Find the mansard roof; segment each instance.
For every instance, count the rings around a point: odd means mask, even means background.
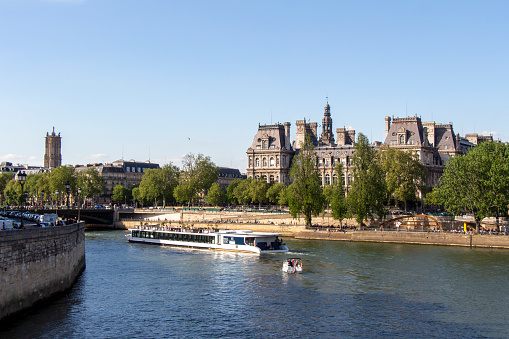
[[[219,167],[219,170],[218,177],[235,178],[237,178],[242,179],[243,177],[239,169],[228,168],[224,167]]]
[[[278,149],[282,150],[286,149],[285,144],[285,128],[283,124],[277,123],[279,124],[267,125],[259,125],[258,130],[253,140],[251,147],[253,149],[263,149],[262,145],[262,141],[268,141],[267,149]]]
[[[456,139],[451,124],[443,125],[439,125],[438,123],[435,127],[435,146],[440,150],[450,150],[456,148]]]
[[[424,143],[423,132],[423,128],[422,123],[420,118],[416,117],[407,117],[405,118],[394,118],[387,135],[385,140],[385,144],[390,145],[396,145],[400,144],[398,136],[404,133],[407,146],[408,145],[421,145]]]

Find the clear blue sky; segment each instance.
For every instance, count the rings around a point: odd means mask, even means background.
[[[0,104],[1,124],[0,161],[43,165],[44,136],[54,128],[61,133],[63,165],[113,161],[122,158],[180,165],[181,156],[190,153],[209,155],[217,165],[239,168],[244,173],[246,166],[246,150],[251,145],[259,123],[292,122],[292,141],[295,134],[295,121],[305,118],[320,124],[327,96],[335,128],[346,126],[363,133],[372,141],[384,141],[384,117],[420,116],[423,121],[452,122],[456,133],[490,133],[502,141],[509,140],[509,1],[356,1],[268,1],[32,0],[0,0]]]

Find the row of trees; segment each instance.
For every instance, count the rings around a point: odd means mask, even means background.
[[[419,196],[426,197],[425,202],[429,205],[436,205],[455,215],[467,212],[473,214],[478,228],[482,219],[488,216],[506,216],[509,202],[509,145],[489,141],[475,147],[465,155],[454,157],[447,165],[438,185],[431,193],[425,184],[427,171],[416,154],[388,147],[373,148],[364,134],[358,134],[349,174],[353,179],[345,190],[342,165],[338,164],[335,169],[339,180],[323,187],[319,176],[317,158],[311,140],[307,137],[298,154],[293,160],[290,175],[293,183],[287,187],[280,183],[267,183],[263,180],[234,180],[224,192],[216,182],[217,169],[208,157],[189,155],[185,157],[182,171],[172,165],[148,171],[139,187],[133,190],[133,197],[140,202],[186,203],[190,204],[203,198],[206,203],[213,205],[237,205],[262,204],[287,205],[293,217],[304,216],[307,226],[311,225],[311,217],[319,215],[328,206],[333,217],[339,220],[352,217],[360,224],[375,217],[383,219],[387,214],[387,206],[400,204],[406,211],[408,202],[419,203]]]
[[[474,216],[476,227],[476,232],[479,232],[481,220],[487,217],[496,217],[498,222],[498,218],[508,214],[509,196],[509,147],[508,143],[490,142],[485,142],[476,146],[465,155],[455,157],[447,163],[445,170],[440,179],[440,185],[434,188],[432,192],[426,196],[426,203],[436,205],[443,206],[445,210],[455,215],[459,215],[466,212]]]
[[[3,205],[20,205],[29,202],[33,204],[42,204],[48,202],[63,204],[67,198],[74,197],[72,200],[77,201],[78,188],[80,188],[80,197],[85,200],[92,200],[104,190],[104,181],[96,170],[91,168],[83,172],[75,173],[73,167],[69,166],[61,166],[49,172],[28,175],[22,191],[22,187],[20,183],[14,179],[14,174],[10,172],[0,174],[0,203]],[[65,187],[68,182],[70,186],[69,190]]]
[[[177,203],[190,205],[201,199],[203,194],[210,190],[211,186],[217,180],[219,169],[211,160],[209,156],[188,154],[183,159],[181,169],[171,163],[157,169],[150,169],[146,171],[139,186],[132,188],[132,197],[134,201],[143,205],[153,204],[155,206],[161,204],[163,207]],[[126,189],[121,186],[114,189],[119,193],[114,195],[113,200],[116,202],[122,202],[129,193]]]
[[[340,220],[349,217],[354,217],[359,225],[376,216],[383,219],[387,214],[386,206],[395,202],[401,202],[406,206],[407,201],[416,201],[419,192],[423,192],[426,175],[426,169],[414,154],[391,148],[377,150],[370,145],[366,135],[359,134],[355,147],[355,152],[352,157],[352,164],[350,171],[353,180],[347,187],[349,193],[345,194],[343,171],[342,164],[337,164],[335,170],[340,179],[330,185],[322,188],[317,165],[317,158],[311,140],[307,137],[298,155],[293,162],[290,174],[293,183],[287,188],[287,196],[290,212],[295,218],[301,213],[306,221],[306,225],[310,226],[312,216],[317,216],[322,212],[327,204],[330,208],[333,218]]]
[[[360,224],[376,216],[382,219],[387,215],[386,207],[393,204],[402,204],[406,210],[407,202],[417,202],[419,194],[425,195],[426,169],[415,154],[388,147],[377,149],[371,146],[366,136],[359,133],[349,169],[352,180],[345,190],[342,164],[337,163],[335,170],[339,179],[323,188],[319,175],[317,157],[310,138],[306,137],[299,153],[293,160],[290,173],[292,184],[287,187],[280,183],[268,183],[263,180],[234,180],[224,192],[217,183],[218,169],[208,156],[189,154],[184,157],[182,169],[170,163],[160,168],[147,170],[138,186],[131,189],[118,185],[113,191],[113,201],[119,203],[133,200],[143,205],[155,205],[192,204],[202,200],[211,205],[264,204],[287,205],[293,217],[303,216],[310,227],[312,216],[317,216],[329,206],[333,217],[339,220],[352,217]],[[437,205],[456,215],[467,212],[473,214],[478,226],[483,218],[489,216],[506,216],[509,200],[509,145],[500,143],[486,142],[475,147],[465,155],[455,157],[448,163],[437,187],[426,196],[425,202],[429,205]],[[70,184],[69,194],[75,196],[79,186],[82,198],[91,199],[103,191],[104,183],[98,172],[93,169],[77,173],[69,166],[63,166],[48,172],[28,176],[24,187],[25,195],[21,192],[21,184],[13,179],[13,173],[0,173],[0,203],[14,205],[24,203],[26,196],[31,202],[61,201],[66,198],[66,183]]]

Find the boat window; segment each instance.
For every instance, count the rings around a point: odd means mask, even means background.
[[[245,245],[244,238],[245,237],[235,237],[234,240],[235,240],[235,244],[238,245]]]

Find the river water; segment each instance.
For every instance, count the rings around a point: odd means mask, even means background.
[[[86,269],[70,293],[47,306],[32,312],[22,319],[0,329],[0,338],[279,338],[310,337],[333,338],[509,338],[509,250],[475,249],[457,247],[315,241],[284,239],[291,251],[287,254],[254,255],[241,253],[176,248],[125,242],[124,231],[86,232]],[[294,256],[304,260],[304,274],[290,275],[281,272],[283,259]]]

